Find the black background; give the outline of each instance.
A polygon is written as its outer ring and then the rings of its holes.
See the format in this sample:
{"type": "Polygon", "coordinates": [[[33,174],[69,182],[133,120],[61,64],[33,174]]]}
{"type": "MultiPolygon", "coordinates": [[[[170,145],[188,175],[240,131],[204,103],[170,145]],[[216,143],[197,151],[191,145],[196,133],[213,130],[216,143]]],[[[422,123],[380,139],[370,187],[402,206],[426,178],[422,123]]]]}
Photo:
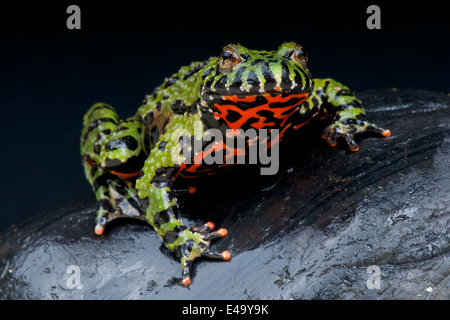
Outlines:
{"type": "Polygon", "coordinates": [[[22,2],[1,6],[0,39],[0,67],[1,196],[0,230],[12,224],[19,224],[26,218],[81,198],[92,193],[82,170],[79,152],[79,139],[83,115],[94,102],[103,101],[115,106],[121,118],[131,116],[138,108],[144,96],[181,66],[219,54],[222,48],[229,43],[240,43],[252,49],[274,50],[284,41],[297,41],[307,48],[309,53],[309,69],[314,77],[331,77],[347,85],[356,92],[370,89],[407,88],[449,92],[449,25],[446,6],[437,2],[367,2],[330,4],[326,2],[305,3],[301,2],[239,2],[235,1],[166,3],[136,2],[129,1],[96,3],[62,1],[56,4],[39,1],[32,4],[22,2]],[[78,4],[81,10],[81,30],[68,30],[66,26],[67,8],[71,4],[78,4]],[[367,8],[372,3],[381,7],[381,30],[367,30],[367,8]]]}

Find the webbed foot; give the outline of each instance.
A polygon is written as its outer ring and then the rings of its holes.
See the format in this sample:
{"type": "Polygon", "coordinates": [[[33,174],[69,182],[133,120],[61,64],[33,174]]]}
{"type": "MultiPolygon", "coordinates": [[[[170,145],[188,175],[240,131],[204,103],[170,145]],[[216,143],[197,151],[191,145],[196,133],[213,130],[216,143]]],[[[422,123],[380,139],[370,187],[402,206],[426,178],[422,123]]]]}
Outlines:
{"type": "Polygon", "coordinates": [[[384,129],[376,125],[363,120],[349,119],[345,119],[343,122],[337,121],[333,123],[323,130],[322,137],[327,141],[329,145],[333,147],[337,145],[337,139],[340,137],[346,138],[345,139],[349,149],[354,152],[359,150],[359,146],[356,143],[354,139],[354,135],[359,133],[366,132],[371,132],[382,135],[384,137],[389,137],[391,134],[390,130],[384,129]]]}
{"type": "Polygon", "coordinates": [[[213,231],[214,227],[213,223],[209,222],[199,227],[195,227],[187,228],[184,232],[186,237],[182,243],[173,249],[181,261],[182,269],[182,281],[183,285],[188,286],[191,282],[191,275],[192,265],[195,259],[203,257],[220,260],[228,260],[231,258],[231,254],[227,251],[219,252],[213,251],[209,248],[212,240],[225,237],[227,233],[226,229],[222,228],[216,231],[213,231]]]}

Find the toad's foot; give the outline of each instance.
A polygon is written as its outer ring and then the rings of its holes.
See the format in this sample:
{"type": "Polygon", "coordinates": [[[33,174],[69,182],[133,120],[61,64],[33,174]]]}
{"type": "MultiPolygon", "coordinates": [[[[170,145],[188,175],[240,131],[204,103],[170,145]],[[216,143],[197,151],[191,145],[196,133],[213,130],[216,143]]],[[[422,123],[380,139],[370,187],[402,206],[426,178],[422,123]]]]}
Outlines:
{"type": "Polygon", "coordinates": [[[371,132],[382,135],[384,137],[389,137],[391,134],[390,130],[384,129],[374,124],[372,124],[366,121],[353,119],[346,119],[343,121],[336,121],[330,125],[323,131],[322,136],[327,141],[330,146],[337,146],[337,139],[340,137],[344,137],[348,146],[351,151],[358,151],[360,147],[356,143],[354,139],[354,135],[359,133],[366,132],[371,132]]]}
{"type": "Polygon", "coordinates": [[[182,267],[182,283],[187,287],[191,282],[191,274],[193,261],[198,258],[203,257],[221,260],[228,260],[232,257],[228,251],[218,252],[212,251],[209,249],[211,242],[216,239],[225,237],[227,233],[226,229],[222,228],[216,231],[213,231],[214,227],[213,223],[209,222],[199,227],[195,227],[187,228],[180,233],[181,239],[182,239],[179,244],[175,244],[174,251],[180,259],[182,267]]]}

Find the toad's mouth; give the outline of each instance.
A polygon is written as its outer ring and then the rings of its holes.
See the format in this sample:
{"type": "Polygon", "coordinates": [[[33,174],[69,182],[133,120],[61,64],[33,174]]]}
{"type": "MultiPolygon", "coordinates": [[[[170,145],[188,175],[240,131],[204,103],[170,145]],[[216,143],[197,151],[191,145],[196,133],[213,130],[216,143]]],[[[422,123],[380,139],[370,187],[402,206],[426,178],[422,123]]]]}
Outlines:
{"type": "Polygon", "coordinates": [[[218,87],[214,88],[206,87],[203,88],[203,96],[208,95],[214,98],[217,98],[229,96],[235,96],[244,99],[249,96],[263,96],[270,95],[275,96],[280,95],[284,97],[293,95],[304,94],[304,93],[308,94],[312,91],[312,87],[310,83],[302,84],[285,84],[282,82],[279,84],[273,84],[269,86],[267,84],[263,85],[254,85],[252,86],[235,88],[231,87],[226,88],[218,87]]]}

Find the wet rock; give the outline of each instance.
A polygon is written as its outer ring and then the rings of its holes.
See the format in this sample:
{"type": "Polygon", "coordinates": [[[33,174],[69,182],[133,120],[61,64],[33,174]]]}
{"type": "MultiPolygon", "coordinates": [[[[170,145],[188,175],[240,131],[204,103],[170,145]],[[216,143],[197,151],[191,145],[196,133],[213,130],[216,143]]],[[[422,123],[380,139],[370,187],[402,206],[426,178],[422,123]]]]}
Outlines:
{"type": "Polygon", "coordinates": [[[239,166],[226,174],[196,180],[198,193],[181,197],[180,204],[186,224],[195,225],[212,220],[217,226],[227,228],[229,233],[227,237],[216,242],[212,248],[232,251],[232,259],[228,262],[201,260],[194,265],[193,282],[189,288],[181,287],[179,263],[170,251],[161,245],[158,237],[146,224],[129,221],[110,225],[102,238],[93,233],[95,204],[93,197],[81,199],[77,203],[43,215],[19,227],[5,231],[0,237],[0,299],[450,299],[450,283],[449,245],[450,229],[450,97],[445,94],[422,91],[384,90],[361,93],[370,120],[392,131],[392,137],[383,138],[367,135],[358,137],[360,151],[352,154],[341,145],[331,149],[319,136],[326,123],[318,120],[303,128],[298,137],[292,137],[283,144],[280,155],[281,167],[277,176],[262,176],[252,167],[239,166]]]}

